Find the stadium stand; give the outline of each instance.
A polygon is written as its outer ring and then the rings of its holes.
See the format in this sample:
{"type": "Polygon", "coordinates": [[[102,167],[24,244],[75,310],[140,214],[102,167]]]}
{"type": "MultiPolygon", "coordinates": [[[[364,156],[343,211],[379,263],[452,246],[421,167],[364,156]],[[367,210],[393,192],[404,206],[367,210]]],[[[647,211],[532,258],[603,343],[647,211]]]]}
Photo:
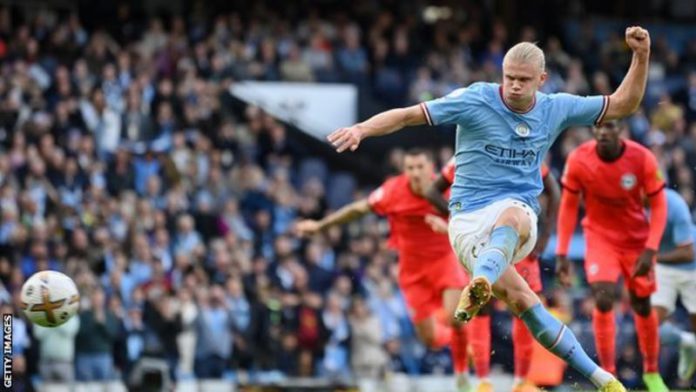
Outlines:
{"type": "MultiPolygon", "coordinates": [[[[404,136],[390,154],[367,146],[358,163],[337,165],[327,149],[303,135],[301,130],[231,96],[226,88],[239,80],[342,82],[358,86],[361,118],[387,107],[410,104],[441,95],[476,80],[498,80],[505,48],[520,40],[537,41],[546,52],[550,77],[544,92],[607,93],[620,81],[630,57],[621,36],[628,17],[648,20],[654,39],[648,94],[641,110],[629,119],[630,137],[652,148],[670,182],[696,214],[696,32],[678,22],[694,19],[695,9],[683,0],[681,11],[674,11],[670,1],[657,10],[645,2],[645,15],[626,5],[612,8],[595,1],[533,2],[522,9],[496,2],[445,2],[434,8],[423,1],[353,1],[350,10],[334,1],[242,2],[172,1],[169,9],[159,1],[36,2],[36,7],[12,1],[0,6],[0,293],[4,313],[14,313],[14,391],[25,391],[63,381],[98,382],[116,380],[122,387],[135,391],[142,379],[191,385],[202,379],[215,379],[207,390],[255,390],[250,386],[277,383],[307,380],[337,386],[355,384],[353,370],[361,365],[352,348],[359,343],[384,356],[383,372],[395,385],[407,375],[432,383],[426,376],[452,373],[448,353],[428,351],[417,341],[395,279],[396,256],[385,246],[386,223],[372,216],[309,241],[298,240],[289,229],[297,218],[317,218],[365,194],[385,175],[395,172],[399,147],[422,143],[437,149],[440,165],[449,158],[451,129],[443,129],[435,140],[426,134],[404,136]],[[23,281],[34,272],[46,268],[60,269],[74,278],[84,296],[77,329],[40,340],[14,304],[23,281]],[[378,342],[355,342],[350,333],[362,316],[373,320],[381,337],[378,342]],[[365,300],[367,313],[358,315],[352,303],[365,300]],[[102,315],[107,321],[104,333],[93,321],[102,315]],[[51,371],[59,363],[74,371],[51,371]],[[58,340],[75,350],[56,349],[58,340]]],[[[593,353],[591,322],[592,304],[581,278],[571,290],[561,290],[553,282],[553,260],[548,252],[543,262],[546,301],[570,324],[588,352],[593,353]]],[[[626,296],[619,308],[618,374],[629,388],[641,385],[633,324],[626,296]]],[[[510,315],[498,305],[493,311],[493,362],[497,375],[511,370],[510,315]]],[[[591,136],[587,128],[568,129],[547,157],[554,173],[560,175],[567,153],[591,136]]],[[[671,387],[690,388],[677,382],[675,352],[662,352],[662,369],[671,387]]],[[[577,234],[571,254],[581,262],[582,237],[577,234]]],[[[569,370],[561,378],[568,386],[580,378],[569,370]]],[[[687,322],[683,308],[674,317],[677,323],[687,322]]]]}

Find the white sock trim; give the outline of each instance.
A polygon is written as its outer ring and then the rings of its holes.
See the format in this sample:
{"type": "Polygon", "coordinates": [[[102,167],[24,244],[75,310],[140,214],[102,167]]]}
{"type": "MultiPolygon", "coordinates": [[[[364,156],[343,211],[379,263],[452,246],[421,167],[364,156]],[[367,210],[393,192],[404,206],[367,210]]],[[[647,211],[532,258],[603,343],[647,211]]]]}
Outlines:
{"type": "Polygon", "coordinates": [[[596,367],[598,368],[590,376],[590,381],[595,384],[596,387],[601,387],[616,379],[611,373],[606,371],[600,367],[596,367]]]}

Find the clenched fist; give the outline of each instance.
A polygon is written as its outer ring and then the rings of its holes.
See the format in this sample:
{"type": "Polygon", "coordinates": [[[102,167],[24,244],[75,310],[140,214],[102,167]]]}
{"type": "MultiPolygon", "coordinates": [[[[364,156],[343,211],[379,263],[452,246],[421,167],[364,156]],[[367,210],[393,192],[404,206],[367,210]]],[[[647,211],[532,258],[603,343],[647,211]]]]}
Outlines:
{"type": "Polygon", "coordinates": [[[642,28],[638,26],[631,26],[626,29],[625,35],[626,43],[631,49],[634,53],[639,54],[647,55],[650,51],[650,44],[651,46],[650,36],[647,30],[642,28]]]}

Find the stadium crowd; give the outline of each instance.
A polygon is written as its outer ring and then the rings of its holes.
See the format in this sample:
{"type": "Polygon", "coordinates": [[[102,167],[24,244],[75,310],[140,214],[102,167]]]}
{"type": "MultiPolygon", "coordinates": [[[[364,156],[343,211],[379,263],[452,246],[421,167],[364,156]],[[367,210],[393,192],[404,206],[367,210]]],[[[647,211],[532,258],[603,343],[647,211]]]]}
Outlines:
{"type": "MultiPolygon", "coordinates": [[[[528,26],[515,33],[471,4],[467,12],[480,18],[462,24],[457,17],[428,25],[407,8],[380,9],[358,0],[357,7],[327,16],[315,7],[304,15],[260,2],[250,13],[230,12],[207,18],[196,11],[189,17],[145,18],[126,6],[118,7],[113,23],[99,30],[75,14],[7,8],[0,9],[0,295],[6,312],[15,312],[15,373],[45,380],[101,380],[127,376],[142,357],[164,359],[175,378],[265,377],[318,375],[347,379],[353,375],[378,376],[388,372],[424,373],[452,371],[447,354],[426,351],[416,340],[396,283],[397,259],[385,244],[386,222],[372,217],[303,242],[292,234],[292,225],[299,218],[319,218],[338,204],[333,175],[321,159],[309,158],[291,130],[258,108],[238,104],[226,90],[233,82],[244,79],[354,83],[382,106],[405,105],[436,97],[475,80],[499,80],[503,53],[512,41],[539,41],[546,54],[550,77],[543,91],[585,94],[608,94],[626,69],[630,54],[615,31],[600,40],[591,24],[579,24],[578,36],[549,35],[528,26]],[[73,276],[83,295],[81,314],[59,329],[45,329],[27,324],[16,306],[18,289],[30,274],[50,267],[73,276]]],[[[696,38],[677,48],[664,36],[655,38],[648,97],[641,111],[628,120],[629,136],[653,148],[670,182],[696,212],[696,38]]],[[[591,302],[581,281],[571,291],[559,290],[550,280],[545,291],[550,305],[568,318],[586,348],[592,353],[591,302]]],[[[625,300],[619,340],[619,374],[629,388],[641,382],[631,319],[625,300]]],[[[510,368],[509,314],[498,308],[494,313],[493,362],[510,368]]],[[[570,150],[592,136],[587,128],[567,131],[547,158],[558,175],[570,150]]],[[[341,189],[357,198],[367,195],[357,179],[341,189]]],[[[398,172],[401,153],[397,148],[381,163],[398,172]]],[[[665,372],[675,372],[675,357],[663,356],[665,372]]],[[[452,147],[443,146],[437,153],[440,165],[448,159],[452,147]]]]}

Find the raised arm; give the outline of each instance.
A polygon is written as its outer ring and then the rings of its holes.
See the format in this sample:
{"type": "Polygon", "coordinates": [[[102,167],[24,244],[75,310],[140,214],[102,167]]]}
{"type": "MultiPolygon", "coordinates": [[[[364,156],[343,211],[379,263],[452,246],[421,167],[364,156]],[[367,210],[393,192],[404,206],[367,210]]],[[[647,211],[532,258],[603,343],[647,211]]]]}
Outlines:
{"type": "Polygon", "coordinates": [[[368,199],[361,199],[345,206],[320,220],[305,220],[298,222],[295,226],[295,231],[300,235],[309,235],[326,230],[328,228],[335,225],[341,225],[357,219],[371,212],[370,205],[368,199]]]}
{"type": "Polygon", "coordinates": [[[378,114],[365,121],[346,128],[341,128],[328,135],[327,139],[339,153],[348,150],[355,151],[363,139],[369,137],[385,135],[396,131],[408,126],[422,125],[426,123],[426,117],[420,105],[416,105],[408,107],[389,110],[378,114]]]}
{"type": "Polygon", "coordinates": [[[625,37],[626,42],[633,52],[632,60],[628,71],[619,87],[616,90],[609,98],[608,107],[604,119],[609,120],[621,118],[628,116],[635,112],[638,108],[643,98],[646,86],[649,65],[650,49],[651,40],[648,31],[640,27],[633,26],[626,29],[625,37]]]}

